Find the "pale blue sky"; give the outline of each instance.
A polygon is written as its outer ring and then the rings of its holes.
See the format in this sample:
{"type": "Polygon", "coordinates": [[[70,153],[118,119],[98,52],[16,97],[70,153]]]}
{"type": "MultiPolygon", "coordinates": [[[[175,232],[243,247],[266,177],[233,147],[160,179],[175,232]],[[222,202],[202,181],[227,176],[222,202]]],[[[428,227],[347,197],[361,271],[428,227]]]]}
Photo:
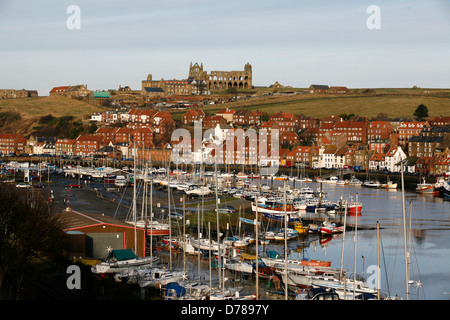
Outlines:
{"type": "Polygon", "coordinates": [[[142,79],[152,72],[154,79],[182,79],[187,77],[190,62],[203,62],[205,70],[242,70],[246,62],[252,63],[254,85],[267,86],[277,81],[284,85],[307,87],[311,84],[343,85],[352,88],[375,87],[450,87],[450,5],[448,0],[379,1],[373,0],[322,0],[315,1],[289,0],[269,1],[265,0],[217,1],[212,0],[116,1],[55,0],[45,1],[0,0],[0,88],[37,89],[40,95],[47,95],[53,86],[87,83],[90,90],[116,88],[120,85],[129,85],[134,89],[140,89],[142,79]],[[74,4],[81,8],[81,30],[70,30],[66,27],[67,7],[74,4]],[[378,5],[381,10],[381,30],[367,29],[366,22],[370,15],[365,11],[369,5],[378,5]]]}

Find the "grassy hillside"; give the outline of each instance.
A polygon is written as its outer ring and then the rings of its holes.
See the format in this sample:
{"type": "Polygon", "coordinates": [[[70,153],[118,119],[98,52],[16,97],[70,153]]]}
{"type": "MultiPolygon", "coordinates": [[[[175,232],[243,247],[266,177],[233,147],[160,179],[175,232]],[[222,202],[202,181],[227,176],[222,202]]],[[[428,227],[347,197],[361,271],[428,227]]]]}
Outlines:
{"type": "Polygon", "coordinates": [[[391,117],[412,116],[417,106],[422,103],[428,107],[430,116],[435,115],[441,115],[450,116],[450,90],[416,89],[375,89],[375,92],[363,93],[364,89],[354,90],[348,94],[339,94],[335,95],[323,94],[313,94],[305,93],[293,95],[272,96],[256,99],[252,99],[230,103],[223,105],[210,106],[205,108],[209,113],[213,113],[225,107],[235,108],[245,108],[264,111],[270,114],[280,111],[289,112],[295,114],[304,114],[319,118],[331,115],[348,114],[353,113],[361,116],[372,117],[377,115],[383,113],[391,117]]]}
{"type": "Polygon", "coordinates": [[[39,119],[44,116],[51,115],[57,118],[67,116],[72,116],[76,122],[88,119],[91,114],[102,110],[103,109],[87,102],[60,96],[47,96],[43,97],[16,99],[10,99],[0,100],[0,112],[4,117],[2,132],[13,132],[20,133],[24,135],[29,135],[35,126],[39,125],[39,119]]]}

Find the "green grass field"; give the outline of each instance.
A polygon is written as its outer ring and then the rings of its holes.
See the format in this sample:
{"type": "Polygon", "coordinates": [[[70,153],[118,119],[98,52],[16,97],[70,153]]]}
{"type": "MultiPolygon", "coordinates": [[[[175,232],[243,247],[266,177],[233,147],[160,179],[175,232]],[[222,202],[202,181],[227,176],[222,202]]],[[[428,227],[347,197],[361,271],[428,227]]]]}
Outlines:
{"type": "Polygon", "coordinates": [[[348,114],[352,113],[356,115],[363,116],[371,118],[381,113],[391,117],[413,116],[416,107],[422,103],[428,107],[430,116],[450,116],[450,90],[434,90],[430,89],[428,93],[424,93],[425,89],[376,89],[375,93],[364,94],[359,92],[355,93],[335,95],[321,94],[311,94],[307,93],[301,94],[282,96],[274,96],[235,102],[224,105],[219,105],[206,107],[205,110],[210,114],[215,113],[226,106],[234,109],[245,108],[253,110],[260,110],[272,114],[281,111],[299,115],[303,114],[318,118],[325,117],[331,115],[348,114]]]}

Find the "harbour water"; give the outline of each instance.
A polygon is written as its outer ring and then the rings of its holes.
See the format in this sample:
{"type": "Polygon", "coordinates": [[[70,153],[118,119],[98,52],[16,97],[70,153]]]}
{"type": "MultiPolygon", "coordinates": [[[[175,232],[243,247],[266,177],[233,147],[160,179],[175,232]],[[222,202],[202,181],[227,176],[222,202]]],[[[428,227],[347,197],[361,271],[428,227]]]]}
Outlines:
{"type": "MultiPolygon", "coordinates": [[[[340,268],[342,251],[344,257],[342,266],[350,275],[356,270],[357,275],[364,275],[367,281],[373,281],[373,267],[377,265],[377,247],[380,252],[381,281],[380,288],[384,294],[406,299],[406,295],[404,225],[401,189],[390,191],[383,189],[377,189],[329,184],[322,184],[322,188],[329,200],[356,198],[363,204],[362,214],[358,217],[347,217],[347,223],[356,227],[343,234],[327,238],[311,235],[288,241],[288,258],[305,258],[331,261],[333,267],[340,268]],[[377,221],[380,226],[379,248],[377,246],[377,234],[376,227],[377,221]]],[[[450,202],[431,195],[423,195],[406,191],[406,218],[407,234],[412,234],[407,244],[410,271],[409,296],[410,300],[447,300],[450,296],[450,212],[450,202]]],[[[123,208],[121,213],[114,209],[118,203],[108,203],[109,209],[103,205],[96,206],[92,202],[101,200],[94,196],[91,200],[80,194],[88,192],[84,189],[70,189],[71,205],[75,210],[109,214],[119,217],[126,214],[123,208]]],[[[264,254],[263,250],[274,250],[284,256],[284,242],[259,246],[260,254],[264,254]]],[[[198,278],[197,258],[191,256],[188,261],[192,279],[198,278]]],[[[201,277],[206,280],[209,276],[209,266],[207,261],[201,261],[201,277]]],[[[248,292],[254,292],[254,279],[247,279],[248,292]]],[[[104,184],[88,184],[88,188],[104,189],[104,184]]],[[[314,181],[305,184],[315,190],[319,188],[319,184],[314,181]]],[[[66,179],[60,178],[61,189],[66,190],[62,185],[70,183],[66,179]]],[[[261,290],[265,291],[267,287],[265,282],[260,282],[261,290]]],[[[212,271],[213,278],[217,278],[217,271],[212,271]]],[[[254,252],[254,246],[249,246],[247,250],[254,252]]],[[[266,295],[262,297],[272,300],[273,296],[266,295]]],[[[59,196],[65,196],[66,191],[60,191],[59,196]]],[[[177,266],[182,266],[178,260],[177,266]]]]}

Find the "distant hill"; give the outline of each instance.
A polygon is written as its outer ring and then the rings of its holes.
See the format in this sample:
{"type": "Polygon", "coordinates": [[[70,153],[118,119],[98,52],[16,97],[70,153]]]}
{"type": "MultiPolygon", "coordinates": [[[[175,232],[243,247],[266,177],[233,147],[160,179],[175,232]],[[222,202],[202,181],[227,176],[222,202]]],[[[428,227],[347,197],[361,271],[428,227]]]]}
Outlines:
{"type": "Polygon", "coordinates": [[[84,101],[61,96],[46,96],[44,97],[14,99],[8,99],[0,100],[0,114],[3,118],[2,127],[0,131],[5,132],[16,132],[26,136],[33,132],[33,128],[38,125],[39,119],[44,116],[51,115],[57,118],[67,116],[72,116],[75,121],[80,121],[88,119],[91,114],[102,111],[102,108],[84,101]]]}

